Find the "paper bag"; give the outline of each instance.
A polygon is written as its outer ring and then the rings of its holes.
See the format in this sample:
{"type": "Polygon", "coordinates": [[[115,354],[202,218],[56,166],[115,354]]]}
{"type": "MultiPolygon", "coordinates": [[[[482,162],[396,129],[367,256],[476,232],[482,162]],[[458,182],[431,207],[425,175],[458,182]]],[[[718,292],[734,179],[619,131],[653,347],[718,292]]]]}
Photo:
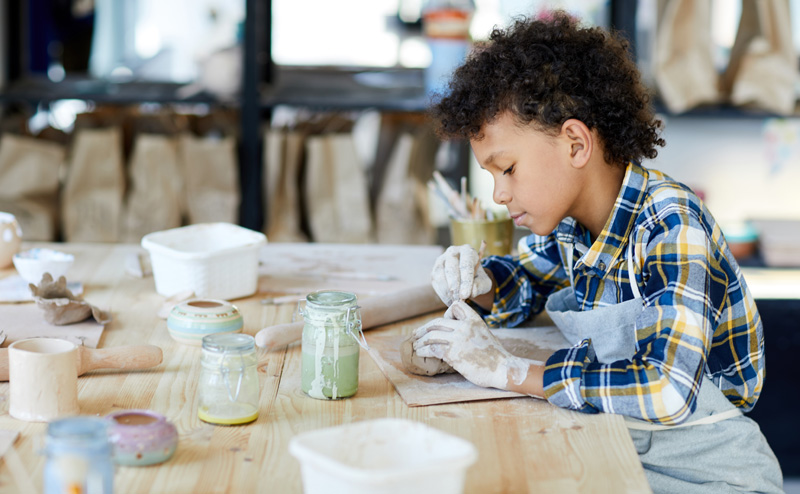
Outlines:
{"type": "Polygon", "coordinates": [[[62,145],[30,137],[4,133],[0,139],[0,205],[0,210],[16,215],[26,241],[54,241],[57,236],[59,188],[59,173],[65,157],[65,149],[62,145]]]}
{"type": "Polygon", "coordinates": [[[722,78],[722,91],[734,105],[753,105],[765,110],[784,115],[793,113],[796,101],[795,86],[797,75],[797,59],[792,40],[790,11],[787,0],[743,0],[741,17],[728,66],[722,78]]]}
{"type": "Polygon", "coordinates": [[[718,84],[718,75],[713,62],[710,28],[711,12],[711,2],[707,0],[665,0],[661,0],[660,8],[661,14],[657,30],[654,73],[657,85],[665,104],[672,113],[680,113],[704,103],[712,103],[719,101],[718,84]]]}
{"type": "Polygon", "coordinates": [[[225,222],[237,224],[240,199],[239,177],[234,137],[197,137],[190,134],[184,134],[179,139],[180,168],[184,186],[185,207],[189,223],[225,222]]]}
{"type": "Polygon", "coordinates": [[[96,129],[84,128],[75,130],[72,148],[68,162],[67,176],[62,198],[62,224],[65,240],[72,242],[116,242],[120,240],[122,203],[125,187],[125,181],[122,154],[122,133],[119,127],[96,129]]]}
{"type": "Polygon", "coordinates": [[[304,242],[308,239],[301,226],[300,174],[304,163],[305,132],[298,130],[290,130],[286,128],[271,128],[266,133],[264,141],[264,160],[265,166],[264,203],[267,207],[265,233],[270,242],[304,242]]]}
{"type": "Polygon", "coordinates": [[[435,137],[424,128],[416,133],[405,132],[400,135],[389,158],[375,207],[377,242],[385,244],[429,244],[435,242],[435,230],[429,222],[427,189],[425,184],[432,174],[436,147],[435,137]]]}
{"type": "Polygon", "coordinates": [[[174,138],[164,135],[140,133],[136,137],[129,167],[129,182],[130,186],[125,207],[125,220],[123,241],[138,243],[145,234],[181,226],[183,197],[183,187],[178,164],[177,146],[174,138]]]}
{"type": "Polygon", "coordinates": [[[333,132],[308,137],[306,144],[305,202],[312,239],[316,242],[339,243],[368,243],[372,241],[373,233],[372,220],[368,195],[369,191],[364,167],[357,153],[352,133],[348,132],[333,132]]]}

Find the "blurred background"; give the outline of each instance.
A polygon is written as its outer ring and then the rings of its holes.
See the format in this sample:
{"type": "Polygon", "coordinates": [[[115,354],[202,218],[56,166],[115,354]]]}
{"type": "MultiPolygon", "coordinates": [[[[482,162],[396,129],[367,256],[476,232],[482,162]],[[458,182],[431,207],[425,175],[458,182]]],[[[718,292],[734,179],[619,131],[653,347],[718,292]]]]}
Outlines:
{"type": "MultiPolygon", "coordinates": [[[[491,201],[491,177],[477,167],[465,142],[440,143],[432,134],[425,111],[472,45],[486,39],[494,26],[505,26],[516,16],[538,15],[552,8],[564,8],[586,24],[619,30],[626,36],[663,123],[667,145],[647,166],[660,169],[699,192],[717,218],[742,265],[766,270],[768,277],[800,265],[800,120],[797,108],[800,37],[800,0],[76,0],[0,0],[0,209],[17,215],[27,240],[137,242],[145,233],[196,222],[229,221],[267,233],[269,241],[449,243],[448,212],[427,184],[437,170],[458,190],[462,176],[485,208],[503,214],[491,201]]],[[[800,453],[790,415],[798,392],[788,363],[800,347],[798,287],[759,299],[768,336],[772,398],[767,393],[753,414],[765,430],[789,477],[800,477],[800,453]],[[789,392],[778,398],[777,390],[787,386],[789,392]]]]}

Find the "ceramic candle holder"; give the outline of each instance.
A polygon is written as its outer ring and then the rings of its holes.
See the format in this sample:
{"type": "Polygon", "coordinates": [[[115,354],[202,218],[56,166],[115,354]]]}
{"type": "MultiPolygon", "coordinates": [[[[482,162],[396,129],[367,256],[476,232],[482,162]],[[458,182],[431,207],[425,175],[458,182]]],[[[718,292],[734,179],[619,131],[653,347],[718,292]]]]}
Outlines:
{"type": "Polygon", "coordinates": [[[243,330],[243,319],[237,307],[223,300],[207,299],[194,299],[177,304],[171,311],[167,319],[167,326],[170,336],[175,340],[186,345],[201,346],[203,337],[211,334],[226,333],[237,333],[243,330]]]}
{"type": "Polygon", "coordinates": [[[177,447],[178,437],[176,427],[163,416],[155,412],[147,410],[123,410],[111,414],[106,417],[110,420],[109,431],[109,440],[113,447],[113,458],[117,464],[129,466],[143,466],[156,464],[164,462],[172,457],[177,447]]]}
{"type": "Polygon", "coordinates": [[[12,263],[13,256],[19,251],[22,240],[22,232],[15,216],[9,213],[0,212],[0,268],[8,268],[12,263]]]}
{"type": "Polygon", "coordinates": [[[78,349],[75,344],[66,340],[49,338],[32,338],[14,342],[9,347],[9,414],[15,418],[27,421],[46,422],[57,418],[76,415],[80,412],[77,398],[77,357],[78,349]]]}

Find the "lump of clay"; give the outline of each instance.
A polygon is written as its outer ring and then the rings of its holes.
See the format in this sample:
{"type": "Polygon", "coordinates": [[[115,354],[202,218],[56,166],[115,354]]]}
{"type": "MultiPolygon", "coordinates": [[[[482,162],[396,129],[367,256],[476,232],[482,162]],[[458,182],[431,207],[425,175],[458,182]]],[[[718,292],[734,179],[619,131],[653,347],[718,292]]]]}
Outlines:
{"type": "Polygon", "coordinates": [[[109,314],[86,302],[80,297],[75,295],[66,287],[67,283],[64,276],[60,276],[58,281],[54,282],[50,273],[44,273],[39,285],[28,284],[38,307],[44,311],[44,318],[48,323],[56,325],[64,325],[82,321],[91,316],[100,324],[110,323],[111,318],[109,314]]]}
{"type": "Polygon", "coordinates": [[[438,358],[432,357],[420,357],[414,351],[413,346],[414,338],[412,334],[408,339],[404,340],[400,348],[400,353],[402,362],[406,370],[414,374],[429,376],[446,373],[452,373],[456,372],[448,363],[438,358]]]}

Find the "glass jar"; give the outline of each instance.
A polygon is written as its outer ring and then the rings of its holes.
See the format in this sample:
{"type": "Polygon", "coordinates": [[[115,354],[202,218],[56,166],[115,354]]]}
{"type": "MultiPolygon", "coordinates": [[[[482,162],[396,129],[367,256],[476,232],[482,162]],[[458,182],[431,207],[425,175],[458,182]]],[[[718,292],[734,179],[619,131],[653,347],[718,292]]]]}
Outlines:
{"type": "Polygon", "coordinates": [[[45,450],[47,458],[44,470],[44,494],[80,493],[85,494],[111,494],[113,490],[113,476],[114,470],[111,451],[111,445],[108,440],[108,421],[97,417],[72,417],[53,421],[48,426],[45,441],[45,450]]]}
{"type": "Polygon", "coordinates": [[[361,318],[355,294],[341,291],[319,291],[308,295],[302,314],[305,322],[302,334],[302,355],[301,388],[309,396],[319,399],[331,399],[344,398],[354,395],[358,388],[359,340],[356,333],[361,331],[361,318]]]}
{"type": "Polygon", "coordinates": [[[252,422],[258,418],[259,388],[257,369],[257,361],[254,338],[246,334],[223,333],[205,336],[202,341],[201,371],[198,386],[199,397],[198,416],[204,422],[223,425],[236,425],[252,422]]]}

